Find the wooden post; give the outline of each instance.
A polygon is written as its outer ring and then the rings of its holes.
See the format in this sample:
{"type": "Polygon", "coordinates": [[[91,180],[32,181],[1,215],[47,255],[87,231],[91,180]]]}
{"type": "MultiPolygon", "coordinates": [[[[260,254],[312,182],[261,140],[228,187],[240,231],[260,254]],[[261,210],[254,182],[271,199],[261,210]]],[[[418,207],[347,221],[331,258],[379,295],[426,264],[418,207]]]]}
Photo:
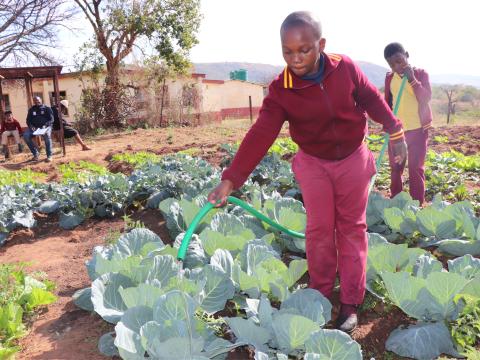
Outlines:
{"type": "Polygon", "coordinates": [[[30,77],[26,76],[24,78],[27,95],[27,104],[29,110],[33,105],[33,93],[32,80],[30,77]]]}
{"type": "Polygon", "coordinates": [[[0,77],[0,123],[4,121],[4,119],[5,105],[3,96],[2,81],[4,78],[1,74],[0,77]]]}
{"type": "Polygon", "coordinates": [[[58,74],[57,69],[55,69],[54,76],[54,83],[55,103],[56,103],[59,120],[60,126],[60,141],[62,148],[64,157],[66,154],[65,141],[64,137],[63,118],[60,105],[60,98],[59,89],[58,74]]]}
{"type": "Polygon", "coordinates": [[[251,125],[253,121],[252,103],[252,99],[250,95],[249,96],[249,105],[250,119],[251,125]]]}
{"type": "MultiPolygon", "coordinates": [[[[5,104],[3,96],[2,84],[2,80],[5,78],[1,75],[0,76],[0,124],[2,124],[4,120],[5,104]]],[[[5,157],[8,158],[10,157],[10,152],[8,142],[8,137],[7,139],[6,150],[5,157]]]]}

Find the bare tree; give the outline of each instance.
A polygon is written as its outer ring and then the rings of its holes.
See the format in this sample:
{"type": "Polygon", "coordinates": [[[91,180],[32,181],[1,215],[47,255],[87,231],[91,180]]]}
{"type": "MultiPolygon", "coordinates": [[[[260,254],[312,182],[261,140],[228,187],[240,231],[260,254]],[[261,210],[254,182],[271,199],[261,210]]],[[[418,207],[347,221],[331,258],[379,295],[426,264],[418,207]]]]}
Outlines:
{"type": "Polygon", "coordinates": [[[442,89],[445,93],[447,97],[448,101],[447,108],[447,124],[451,123],[450,122],[450,116],[455,113],[456,101],[458,100],[453,96],[456,95],[456,94],[458,90],[458,86],[445,86],[447,87],[442,87],[442,89]]]}
{"type": "Polygon", "coordinates": [[[0,64],[13,64],[17,65],[35,62],[42,64],[51,64],[55,63],[54,58],[48,53],[48,49],[56,44],[58,39],[57,34],[59,28],[68,26],[68,21],[75,13],[75,9],[68,0],[0,0],[0,64]]]}
{"type": "Polygon", "coordinates": [[[75,0],[87,18],[95,33],[96,44],[100,52],[105,58],[107,70],[105,100],[107,123],[117,126],[119,125],[120,114],[117,105],[122,92],[119,75],[121,63],[132,51],[135,45],[141,38],[150,40],[161,57],[168,63],[179,66],[179,68],[185,67],[185,59],[191,47],[197,43],[195,35],[198,29],[200,20],[199,9],[199,0],[75,0]]]}

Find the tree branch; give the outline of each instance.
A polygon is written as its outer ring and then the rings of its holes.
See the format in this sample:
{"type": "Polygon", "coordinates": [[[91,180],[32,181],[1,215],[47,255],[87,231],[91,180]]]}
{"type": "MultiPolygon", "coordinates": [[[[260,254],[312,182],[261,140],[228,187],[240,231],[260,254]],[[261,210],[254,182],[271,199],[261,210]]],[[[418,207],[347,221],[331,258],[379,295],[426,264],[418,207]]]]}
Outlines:
{"type": "Polygon", "coordinates": [[[69,27],[64,23],[76,14],[68,0],[2,0],[0,7],[0,64],[5,62],[17,64],[22,63],[31,63],[32,56],[37,62],[44,63],[49,57],[52,62],[53,58],[41,49],[55,45],[57,40],[57,27],[69,27]],[[29,46],[31,47],[30,51],[25,50],[29,46]]]}

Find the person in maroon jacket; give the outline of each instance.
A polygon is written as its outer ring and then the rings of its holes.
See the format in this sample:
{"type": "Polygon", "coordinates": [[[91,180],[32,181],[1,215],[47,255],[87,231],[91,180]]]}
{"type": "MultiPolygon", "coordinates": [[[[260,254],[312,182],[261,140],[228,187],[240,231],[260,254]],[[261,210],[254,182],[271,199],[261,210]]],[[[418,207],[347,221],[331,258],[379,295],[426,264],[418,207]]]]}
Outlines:
{"type": "Polygon", "coordinates": [[[396,161],[403,162],[406,156],[406,150],[401,123],[392,113],[382,96],[351,59],[344,55],[328,54],[324,52],[326,40],[322,36],[320,23],[307,12],[294,12],[286,17],[281,26],[280,32],[283,55],[288,67],[269,85],[269,92],[264,100],[257,120],[244,138],[230,167],[223,172],[222,181],[207,197],[211,203],[223,202],[230,193],[241,186],[268,150],[278,135],[284,122],[288,121],[290,134],[294,142],[298,143],[299,150],[292,162],[292,168],[301,190],[307,214],[306,237],[306,253],[310,278],[310,287],[318,290],[330,300],[338,272],[340,279],[340,293],[341,309],[335,325],[343,331],[352,331],[357,325],[357,308],[363,301],[365,292],[367,248],[366,223],[366,211],[369,181],[376,171],[374,158],[363,141],[367,132],[367,112],[373,120],[382,124],[385,131],[391,135],[396,161]]]}
{"type": "MultiPolygon", "coordinates": [[[[427,151],[428,131],[432,123],[432,112],[429,104],[432,94],[428,75],[425,70],[412,67],[408,61],[409,55],[401,44],[395,42],[387,45],[384,50],[384,56],[393,72],[387,73],[385,80],[385,99],[392,109],[395,104],[403,76],[407,77],[408,81],[402,94],[397,115],[403,125],[408,151],[409,192],[413,199],[418,200],[422,205],[425,194],[425,173],[424,164],[427,151]]],[[[402,176],[406,163],[396,164],[393,157],[393,150],[390,146],[389,153],[391,172],[391,196],[393,197],[403,190],[402,176]]]]}
{"type": "Polygon", "coordinates": [[[8,147],[8,137],[13,136],[18,147],[19,152],[23,152],[23,145],[21,142],[20,137],[22,134],[22,129],[18,121],[14,119],[11,111],[5,111],[4,115],[5,118],[1,125],[0,131],[1,137],[1,141],[2,149],[7,159],[11,156],[8,147]]]}

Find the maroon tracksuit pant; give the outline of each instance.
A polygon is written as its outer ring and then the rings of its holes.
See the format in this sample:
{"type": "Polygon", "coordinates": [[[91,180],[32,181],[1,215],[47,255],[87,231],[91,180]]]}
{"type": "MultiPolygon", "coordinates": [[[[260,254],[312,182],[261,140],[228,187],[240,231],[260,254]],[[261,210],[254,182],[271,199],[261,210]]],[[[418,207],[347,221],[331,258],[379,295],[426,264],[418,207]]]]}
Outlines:
{"type": "Polygon", "coordinates": [[[370,179],[375,172],[375,163],[373,155],[363,143],[357,150],[345,159],[337,161],[324,160],[307,154],[300,150],[293,160],[292,167],[302,192],[307,215],[306,238],[306,251],[310,281],[309,287],[319,290],[325,297],[330,297],[335,283],[337,271],[340,279],[340,301],[345,304],[361,304],[364,298],[366,281],[366,267],[368,242],[366,232],[366,210],[368,199],[368,187],[370,179]]]}
{"type": "MultiPolygon", "coordinates": [[[[407,161],[408,165],[409,183],[409,191],[412,198],[423,204],[425,195],[425,170],[424,166],[427,149],[428,135],[428,130],[418,129],[406,131],[404,132],[408,150],[408,157],[407,161]]],[[[392,198],[403,190],[402,175],[406,164],[401,165],[395,164],[391,146],[389,146],[389,159],[391,171],[391,184],[390,188],[391,194],[392,198]]]]}

